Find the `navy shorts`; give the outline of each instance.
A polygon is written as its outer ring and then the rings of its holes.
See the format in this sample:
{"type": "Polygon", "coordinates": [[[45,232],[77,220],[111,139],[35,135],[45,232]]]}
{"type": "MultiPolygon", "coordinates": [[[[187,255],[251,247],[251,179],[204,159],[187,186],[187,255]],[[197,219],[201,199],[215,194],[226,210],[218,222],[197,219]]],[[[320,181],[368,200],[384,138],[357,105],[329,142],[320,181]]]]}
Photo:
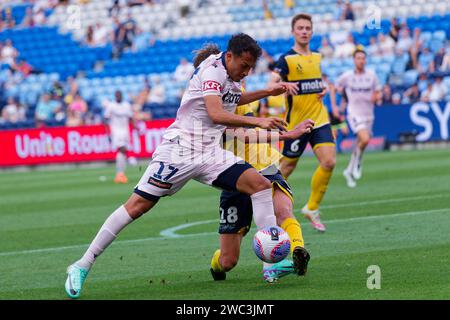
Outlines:
{"type": "Polygon", "coordinates": [[[334,145],[335,143],[330,124],[325,125],[320,127],[312,130],[312,132],[303,135],[299,138],[294,140],[286,140],[284,144],[282,153],[284,157],[291,158],[299,158],[303,153],[308,143],[308,141],[313,149],[320,144],[325,144],[334,145]]]}
{"type": "MultiPolygon", "coordinates": [[[[234,234],[238,233],[244,236],[247,234],[251,227],[253,211],[252,208],[252,202],[250,196],[236,191],[223,191],[221,195],[219,212],[220,216],[219,227],[219,234],[234,234]]],[[[292,192],[290,187],[286,180],[283,177],[279,171],[276,175],[265,175],[265,177],[271,181],[273,186],[275,184],[292,199],[292,192]]]]}

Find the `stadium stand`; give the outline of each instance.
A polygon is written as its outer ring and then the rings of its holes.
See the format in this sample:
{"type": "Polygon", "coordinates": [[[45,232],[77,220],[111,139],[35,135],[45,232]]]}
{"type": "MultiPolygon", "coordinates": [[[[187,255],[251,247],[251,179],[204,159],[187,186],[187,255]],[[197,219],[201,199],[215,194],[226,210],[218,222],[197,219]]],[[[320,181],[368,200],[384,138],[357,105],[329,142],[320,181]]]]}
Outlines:
{"type": "MultiPolygon", "coordinates": [[[[425,74],[430,83],[440,76],[447,89],[442,98],[450,102],[450,2],[433,0],[352,1],[353,15],[342,15],[342,9],[335,0],[313,0],[306,2],[297,1],[293,8],[286,8],[283,1],[268,1],[267,7],[262,6],[260,1],[227,0],[223,1],[209,0],[191,1],[190,8],[179,7],[177,1],[150,1],[146,4],[130,6],[120,0],[117,8],[111,0],[71,1],[61,4],[57,1],[8,1],[1,2],[0,41],[2,45],[0,50],[0,108],[6,107],[8,98],[13,98],[26,109],[26,120],[11,122],[2,118],[0,129],[35,127],[36,107],[44,94],[49,92],[57,81],[62,86],[63,96],[50,95],[64,111],[68,104],[64,98],[69,92],[69,81],[75,81],[78,91],[89,107],[86,123],[101,122],[103,100],[112,98],[115,90],[121,90],[127,100],[134,101],[142,94],[152,95],[152,90],[157,86],[164,94],[164,103],[153,103],[151,97],[143,102],[142,110],[151,112],[154,119],[174,117],[186,81],[175,81],[173,74],[181,59],[192,60],[193,52],[207,42],[215,42],[224,50],[230,33],[244,32],[254,36],[269,55],[275,59],[291,47],[290,21],[293,13],[306,12],[313,15],[315,35],[311,44],[313,50],[320,50],[324,38],[330,44],[334,55],[323,59],[322,69],[332,81],[353,63],[348,49],[362,43],[370,53],[367,67],[375,70],[382,84],[388,84],[392,92],[404,97],[403,102],[409,101],[404,93],[416,83],[421,74],[425,74]],[[92,33],[101,32],[112,40],[97,45],[86,41],[88,27],[92,33]],[[367,15],[370,8],[381,10],[383,19],[373,25],[368,22],[367,15]],[[12,49],[5,49],[8,39],[19,55],[10,62],[12,49]],[[19,62],[28,64],[26,71],[19,62]]],[[[247,90],[253,90],[265,87],[271,73],[267,70],[247,77],[247,90]]],[[[46,125],[64,125],[65,117],[60,114],[44,121],[46,125]]]]}

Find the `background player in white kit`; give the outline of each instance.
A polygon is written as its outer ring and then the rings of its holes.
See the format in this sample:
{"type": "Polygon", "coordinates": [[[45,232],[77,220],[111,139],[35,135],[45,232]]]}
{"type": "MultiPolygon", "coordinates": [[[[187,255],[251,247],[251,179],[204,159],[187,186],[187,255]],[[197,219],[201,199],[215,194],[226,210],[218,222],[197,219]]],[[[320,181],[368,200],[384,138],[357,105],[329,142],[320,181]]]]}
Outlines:
{"type": "Polygon", "coordinates": [[[104,116],[108,123],[106,127],[110,134],[113,148],[117,149],[116,160],[116,175],[114,179],[114,183],[127,183],[128,181],[125,172],[127,161],[127,151],[130,140],[130,135],[129,126],[133,118],[133,111],[130,103],[123,100],[122,94],[119,90],[115,92],[115,101],[104,101],[103,105],[105,109],[104,116]]]}
{"type": "MultiPolygon", "coordinates": [[[[352,188],[356,186],[356,180],[360,179],[362,175],[362,155],[372,136],[372,129],[374,121],[374,103],[380,98],[381,92],[381,88],[376,75],[373,71],[365,69],[366,61],[366,53],[362,47],[358,47],[353,54],[355,69],[347,71],[338,78],[335,85],[336,90],[342,93],[344,90],[348,100],[347,107],[347,120],[351,129],[357,136],[357,141],[349,163],[343,174],[347,181],[347,185],[352,188]]],[[[335,90],[330,91],[333,109],[336,109],[336,99],[335,90]]]]}
{"type": "Polygon", "coordinates": [[[267,129],[284,129],[286,125],[283,119],[239,116],[234,114],[237,104],[244,105],[271,95],[279,95],[287,91],[283,84],[276,84],[265,90],[241,93],[241,80],[247,76],[261,54],[261,49],[254,39],[244,34],[233,35],[229,41],[227,51],[209,57],[201,63],[194,73],[184,94],[174,123],[168,128],[147,169],[127,201],[109,216],[96,235],[83,257],[68,267],[67,271],[68,275],[65,285],[66,292],[70,298],[78,298],[85,279],[96,259],[113,241],[122,229],[155,206],[160,197],[172,195],[182,188],[189,180],[194,179],[202,183],[230,191],[238,191],[251,196],[254,221],[258,229],[276,225],[272,197],[272,183],[252,167],[221,147],[222,134],[227,126],[252,126],[267,129]]]}

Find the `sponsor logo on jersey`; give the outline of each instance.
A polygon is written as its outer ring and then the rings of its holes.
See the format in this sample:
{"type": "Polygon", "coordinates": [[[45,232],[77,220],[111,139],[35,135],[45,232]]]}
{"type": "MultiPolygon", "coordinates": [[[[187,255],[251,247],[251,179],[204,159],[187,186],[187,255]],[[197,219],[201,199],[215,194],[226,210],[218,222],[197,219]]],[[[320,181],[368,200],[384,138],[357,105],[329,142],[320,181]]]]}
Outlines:
{"type": "Polygon", "coordinates": [[[155,177],[150,177],[148,181],[148,183],[159,188],[164,189],[170,189],[172,186],[172,184],[167,182],[164,182],[160,180],[153,178],[155,177]]]}
{"type": "Polygon", "coordinates": [[[241,92],[236,92],[228,91],[223,95],[222,99],[224,103],[237,104],[239,103],[241,96],[241,92]]]}
{"type": "Polygon", "coordinates": [[[310,79],[306,80],[302,80],[298,81],[299,93],[300,95],[304,94],[308,94],[319,93],[323,90],[324,86],[322,80],[323,79],[310,79]]]}
{"type": "Polygon", "coordinates": [[[220,83],[217,82],[212,80],[208,80],[208,81],[203,82],[202,89],[203,92],[208,91],[212,91],[221,92],[221,87],[220,83]]]}

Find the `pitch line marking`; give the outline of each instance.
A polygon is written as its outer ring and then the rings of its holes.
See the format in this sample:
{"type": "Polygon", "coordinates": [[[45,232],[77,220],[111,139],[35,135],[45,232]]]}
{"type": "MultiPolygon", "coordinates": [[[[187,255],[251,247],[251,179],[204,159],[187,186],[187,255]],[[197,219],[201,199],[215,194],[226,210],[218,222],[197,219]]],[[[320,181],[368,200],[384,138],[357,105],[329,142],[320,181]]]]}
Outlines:
{"type": "MultiPolygon", "coordinates": [[[[167,236],[151,237],[137,239],[116,241],[110,245],[134,243],[157,240],[171,239],[176,238],[182,238],[203,236],[210,235],[217,235],[217,232],[209,232],[181,235],[174,232],[194,225],[198,225],[210,223],[217,221],[216,219],[212,220],[205,220],[177,226],[161,231],[161,233],[165,233],[167,236]]],[[[411,216],[425,214],[432,214],[446,212],[446,211],[450,213],[450,208],[443,208],[441,209],[437,209],[421,211],[415,211],[382,215],[359,217],[342,219],[338,219],[326,221],[327,224],[367,220],[388,219],[392,217],[407,216],[411,216]]],[[[23,254],[30,254],[39,253],[60,251],[72,249],[85,248],[89,246],[87,243],[82,245],[78,245],[59,247],[48,248],[27,250],[6,252],[0,252],[0,256],[13,256],[23,254]]]]}

